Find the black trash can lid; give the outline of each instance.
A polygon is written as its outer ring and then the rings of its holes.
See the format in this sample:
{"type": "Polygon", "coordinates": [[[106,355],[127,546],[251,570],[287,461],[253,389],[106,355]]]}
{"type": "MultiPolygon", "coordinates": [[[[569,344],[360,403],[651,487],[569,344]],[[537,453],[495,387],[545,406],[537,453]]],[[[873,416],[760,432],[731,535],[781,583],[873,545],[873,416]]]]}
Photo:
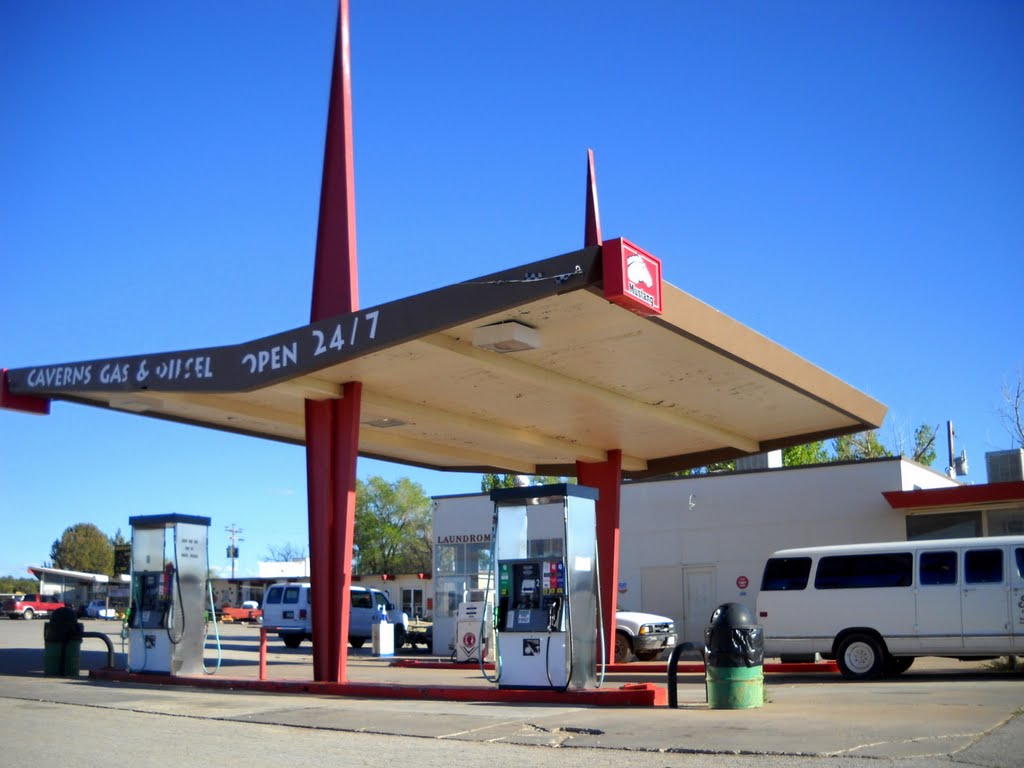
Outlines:
{"type": "Polygon", "coordinates": [[[710,626],[733,628],[747,628],[756,626],[753,615],[747,607],[739,603],[731,602],[717,606],[710,620],[710,626]]]}

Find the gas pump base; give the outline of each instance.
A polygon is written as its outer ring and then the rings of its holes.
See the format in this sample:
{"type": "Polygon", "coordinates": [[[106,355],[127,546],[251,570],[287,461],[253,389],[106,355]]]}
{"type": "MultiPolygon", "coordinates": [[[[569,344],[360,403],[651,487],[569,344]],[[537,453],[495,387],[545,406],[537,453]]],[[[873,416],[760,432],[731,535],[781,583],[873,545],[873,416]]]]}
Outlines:
{"type": "Polygon", "coordinates": [[[668,702],[667,689],[650,683],[630,684],[615,688],[558,691],[554,689],[498,689],[493,687],[431,686],[375,683],[333,683],[309,681],[234,679],[206,676],[164,675],[102,669],[89,671],[90,679],[144,684],[192,686],[196,688],[368,698],[524,704],[540,704],[574,706],[643,707],[666,707],[668,702]]]}

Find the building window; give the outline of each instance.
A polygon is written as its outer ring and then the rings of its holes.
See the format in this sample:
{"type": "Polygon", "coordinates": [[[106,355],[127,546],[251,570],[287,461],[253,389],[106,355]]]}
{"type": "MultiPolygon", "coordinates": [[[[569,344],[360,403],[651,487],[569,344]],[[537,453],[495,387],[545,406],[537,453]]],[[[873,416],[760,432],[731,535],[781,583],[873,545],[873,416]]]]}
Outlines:
{"type": "Polygon", "coordinates": [[[1015,509],[1011,510],[993,510],[988,513],[988,535],[992,536],[1013,535],[1024,535],[1024,509],[1015,509]]]}
{"type": "Polygon", "coordinates": [[[982,536],[982,517],[980,512],[976,511],[914,515],[906,517],[907,541],[938,539],[976,537],[982,536]]]}
{"type": "Polygon", "coordinates": [[[425,615],[424,604],[424,590],[421,588],[403,588],[401,592],[402,605],[402,609],[411,619],[421,619],[425,615]]]}
{"type": "Polygon", "coordinates": [[[455,616],[459,603],[466,599],[468,592],[493,588],[490,575],[491,541],[453,544],[439,544],[435,546],[435,560],[436,564],[434,618],[441,616],[455,616]]]}

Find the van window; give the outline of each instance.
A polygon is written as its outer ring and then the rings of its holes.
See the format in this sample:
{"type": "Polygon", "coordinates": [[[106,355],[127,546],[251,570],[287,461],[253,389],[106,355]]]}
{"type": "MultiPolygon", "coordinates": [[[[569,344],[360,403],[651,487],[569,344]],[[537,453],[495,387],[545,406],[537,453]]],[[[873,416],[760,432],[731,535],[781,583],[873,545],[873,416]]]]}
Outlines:
{"type": "Polygon", "coordinates": [[[766,564],[762,581],[761,590],[769,591],[802,590],[806,588],[810,574],[811,558],[807,557],[796,557],[794,558],[770,558],[766,564]]]}
{"type": "Polygon", "coordinates": [[[1024,548],[1019,547],[1015,549],[1015,558],[1018,578],[1024,578],[1024,548]]]}
{"type": "Polygon", "coordinates": [[[370,593],[366,591],[353,591],[350,593],[351,597],[351,608],[372,608],[373,606],[370,593]]]}
{"type": "Polygon", "coordinates": [[[265,598],[265,604],[280,604],[283,591],[283,587],[279,586],[273,586],[268,591],[265,598]]]}
{"type": "Polygon", "coordinates": [[[939,552],[922,552],[920,556],[919,572],[920,584],[925,585],[948,585],[957,583],[957,553],[953,551],[943,551],[939,552]]]}
{"type": "Polygon", "coordinates": [[[964,564],[965,576],[965,583],[971,584],[984,583],[999,583],[1003,581],[1003,553],[1001,549],[986,549],[982,550],[968,550],[965,554],[964,564]]]}
{"type": "Polygon", "coordinates": [[[282,601],[283,604],[293,605],[298,603],[301,588],[296,585],[285,586],[282,601]]]}
{"type": "Polygon", "coordinates": [[[912,583],[913,558],[910,552],[889,553],[823,557],[819,561],[815,579],[815,588],[822,589],[909,587],[912,583]]]}

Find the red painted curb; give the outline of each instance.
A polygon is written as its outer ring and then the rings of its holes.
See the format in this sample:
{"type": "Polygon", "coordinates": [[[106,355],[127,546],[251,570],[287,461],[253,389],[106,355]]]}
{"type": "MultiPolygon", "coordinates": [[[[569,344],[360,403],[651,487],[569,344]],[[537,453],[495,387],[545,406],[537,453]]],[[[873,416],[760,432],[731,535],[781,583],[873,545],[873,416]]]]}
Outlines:
{"type": "Polygon", "coordinates": [[[280,693],[301,693],[370,698],[510,703],[527,703],[604,706],[667,706],[668,698],[666,689],[649,683],[625,685],[618,688],[577,691],[533,690],[515,690],[492,688],[475,688],[452,686],[409,686],[389,684],[351,683],[331,683],[308,681],[267,681],[205,677],[176,676],[157,674],[139,674],[118,670],[91,670],[89,676],[94,679],[157,685],[170,685],[280,693]]]}

